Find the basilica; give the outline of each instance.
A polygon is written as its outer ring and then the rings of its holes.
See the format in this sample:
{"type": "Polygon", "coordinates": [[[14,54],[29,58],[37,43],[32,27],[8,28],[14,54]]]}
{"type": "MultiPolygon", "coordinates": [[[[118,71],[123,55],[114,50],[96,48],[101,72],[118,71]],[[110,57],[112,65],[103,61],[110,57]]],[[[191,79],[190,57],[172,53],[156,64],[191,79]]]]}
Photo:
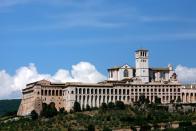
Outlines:
{"type": "Polygon", "coordinates": [[[42,103],[51,104],[49,103],[54,102],[57,109],[63,108],[68,111],[72,110],[75,101],[79,102],[82,108],[86,108],[87,104],[91,107],[100,107],[102,103],[107,103],[111,102],[122,101],[126,104],[131,104],[138,101],[140,96],[143,95],[150,101],[148,102],[154,102],[156,97],[161,98],[161,103],[166,104],[179,100],[183,103],[196,103],[196,87],[193,85],[183,85],[178,81],[177,76],[173,69],[172,65],[169,64],[167,67],[159,68],[154,68],[149,66],[149,51],[145,49],[139,49],[135,51],[135,68],[127,64],[120,66],[116,66],[108,69],[108,79],[104,81],[97,83],[65,82],[67,83],[53,83],[47,80],[42,80],[27,84],[25,89],[22,90],[22,98],[20,106],[17,113],[18,116],[25,116],[30,114],[34,109],[39,115],[42,110],[42,103]]]}

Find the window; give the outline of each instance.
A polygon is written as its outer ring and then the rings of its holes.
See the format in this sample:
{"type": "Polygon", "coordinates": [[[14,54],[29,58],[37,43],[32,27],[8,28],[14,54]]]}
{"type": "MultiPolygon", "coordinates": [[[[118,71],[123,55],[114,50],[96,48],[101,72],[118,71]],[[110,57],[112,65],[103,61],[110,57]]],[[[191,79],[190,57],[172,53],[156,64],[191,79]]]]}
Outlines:
{"type": "Polygon", "coordinates": [[[49,96],[51,96],[51,90],[49,90],[49,96]]]}
{"type": "Polygon", "coordinates": [[[124,72],[124,77],[129,77],[129,74],[127,69],[125,69],[124,72]]]}
{"type": "Polygon", "coordinates": [[[109,89],[107,89],[107,94],[109,94],[109,89]]]}
{"type": "Polygon", "coordinates": [[[111,78],[113,78],[113,72],[111,70],[111,78]]]}
{"type": "Polygon", "coordinates": [[[99,94],[101,94],[101,89],[99,89],[99,94]]]}
{"type": "Polygon", "coordinates": [[[123,95],[125,95],[125,89],[123,89],[123,95]]]}
{"type": "Polygon", "coordinates": [[[47,90],[45,90],[45,94],[47,97],[47,90]]]}
{"type": "Polygon", "coordinates": [[[115,94],[117,94],[117,89],[115,89],[115,94]]]}
{"type": "Polygon", "coordinates": [[[119,94],[121,94],[121,89],[119,89],[119,94]]]}
{"type": "Polygon", "coordinates": [[[111,94],[113,94],[113,89],[111,89],[111,94]]]}

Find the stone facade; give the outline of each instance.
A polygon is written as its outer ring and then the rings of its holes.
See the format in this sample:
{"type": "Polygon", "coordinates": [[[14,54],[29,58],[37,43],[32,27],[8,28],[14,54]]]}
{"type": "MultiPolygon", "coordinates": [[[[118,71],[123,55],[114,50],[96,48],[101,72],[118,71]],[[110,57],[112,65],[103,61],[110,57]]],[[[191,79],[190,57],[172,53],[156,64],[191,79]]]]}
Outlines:
{"type": "Polygon", "coordinates": [[[108,69],[108,80],[101,82],[92,84],[86,83],[71,82],[63,83],[53,83],[49,81],[45,80],[38,81],[33,83],[27,84],[26,88],[22,90],[22,100],[17,114],[20,116],[25,116],[30,114],[33,109],[39,114],[41,113],[42,109],[42,103],[51,104],[49,103],[54,102],[58,111],[61,108],[65,108],[65,110],[70,111],[73,107],[75,101],[79,102],[82,108],[86,108],[87,104],[91,107],[99,107],[103,103],[122,101],[126,104],[131,104],[138,101],[140,96],[143,95],[151,102],[155,102],[155,97],[161,98],[161,102],[165,104],[170,103],[171,101],[175,102],[180,99],[184,103],[196,103],[196,89],[189,86],[180,84],[177,80],[177,74],[173,70],[173,66],[169,65],[165,68],[149,68],[148,61],[149,54],[147,50],[141,49],[136,51],[135,57],[136,59],[136,69],[126,64],[122,66],[119,66],[108,69]]]}

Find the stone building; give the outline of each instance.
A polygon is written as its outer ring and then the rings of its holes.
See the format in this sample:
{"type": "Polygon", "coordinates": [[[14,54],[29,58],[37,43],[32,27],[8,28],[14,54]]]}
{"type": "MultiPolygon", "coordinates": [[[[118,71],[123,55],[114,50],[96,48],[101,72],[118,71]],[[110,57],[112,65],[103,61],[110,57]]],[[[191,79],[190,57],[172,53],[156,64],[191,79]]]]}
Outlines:
{"type": "Polygon", "coordinates": [[[53,83],[49,81],[45,80],[38,81],[33,83],[27,84],[26,88],[22,90],[22,100],[17,114],[20,116],[24,116],[30,114],[33,109],[40,114],[42,107],[42,103],[51,104],[49,103],[54,102],[58,111],[61,108],[65,108],[65,110],[70,111],[73,107],[75,101],[79,102],[82,108],[86,108],[87,104],[91,107],[99,107],[103,103],[122,101],[126,104],[131,104],[139,100],[140,95],[144,95],[151,102],[155,102],[155,97],[161,98],[161,102],[165,104],[175,101],[180,99],[183,103],[196,103],[196,88],[190,88],[181,84],[177,80],[177,74],[173,71],[173,67],[170,65],[164,68],[153,68],[149,67],[149,54],[148,50],[144,49],[140,49],[135,52],[135,60],[136,66],[132,67],[127,64],[120,66],[113,67],[108,69],[108,79],[104,81],[97,83],[92,84],[92,83],[69,82],[65,83],[53,83]]]}

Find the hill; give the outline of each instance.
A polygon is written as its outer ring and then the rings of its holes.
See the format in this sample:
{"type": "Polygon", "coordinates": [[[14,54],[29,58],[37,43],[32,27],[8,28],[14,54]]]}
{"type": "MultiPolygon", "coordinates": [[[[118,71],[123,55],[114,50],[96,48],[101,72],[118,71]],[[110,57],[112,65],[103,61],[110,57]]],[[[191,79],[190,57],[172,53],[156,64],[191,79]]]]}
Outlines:
{"type": "Polygon", "coordinates": [[[76,131],[90,131],[101,130],[105,131],[120,130],[131,130],[141,129],[141,131],[145,131],[153,129],[156,130],[161,130],[162,128],[166,128],[166,131],[172,131],[176,130],[179,131],[183,130],[196,131],[196,112],[189,111],[187,112],[175,111],[177,112],[168,112],[164,106],[153,104],[137,104],[133,106],[129,105],[125,106],[118,102],[114,103],[110,103],[107,105],[103,103],[100,108],[90,108],[80,111],[75,112],[78,106],[74,106],[74,110],[69,113],[63,110],[62,110],[53,116],[48,116],[48,112],[50,115],[54,111],[53,107],[49,106],[43,110],[42,116],[35,119],[33,119],[34,114],[29,117],[7,117],[9,118],[2,117],[2,120],[0,120],[0,130],[13,130],[18,131],[22,130],[35,131],[40,131],[44,130],[47,131],[51,130],[58,131],[67,131],[71,130],[76,131]],[[171,129],[175,127],[177,129],[171,129]]]}
{"type": "Polygon", "coordinates": [[[4,115],[4,114],[12,112],[16,112],[18,110],[21,100],[22,99],[13,99],[9,100],[0,100],[0,116],[4,115]]]}

